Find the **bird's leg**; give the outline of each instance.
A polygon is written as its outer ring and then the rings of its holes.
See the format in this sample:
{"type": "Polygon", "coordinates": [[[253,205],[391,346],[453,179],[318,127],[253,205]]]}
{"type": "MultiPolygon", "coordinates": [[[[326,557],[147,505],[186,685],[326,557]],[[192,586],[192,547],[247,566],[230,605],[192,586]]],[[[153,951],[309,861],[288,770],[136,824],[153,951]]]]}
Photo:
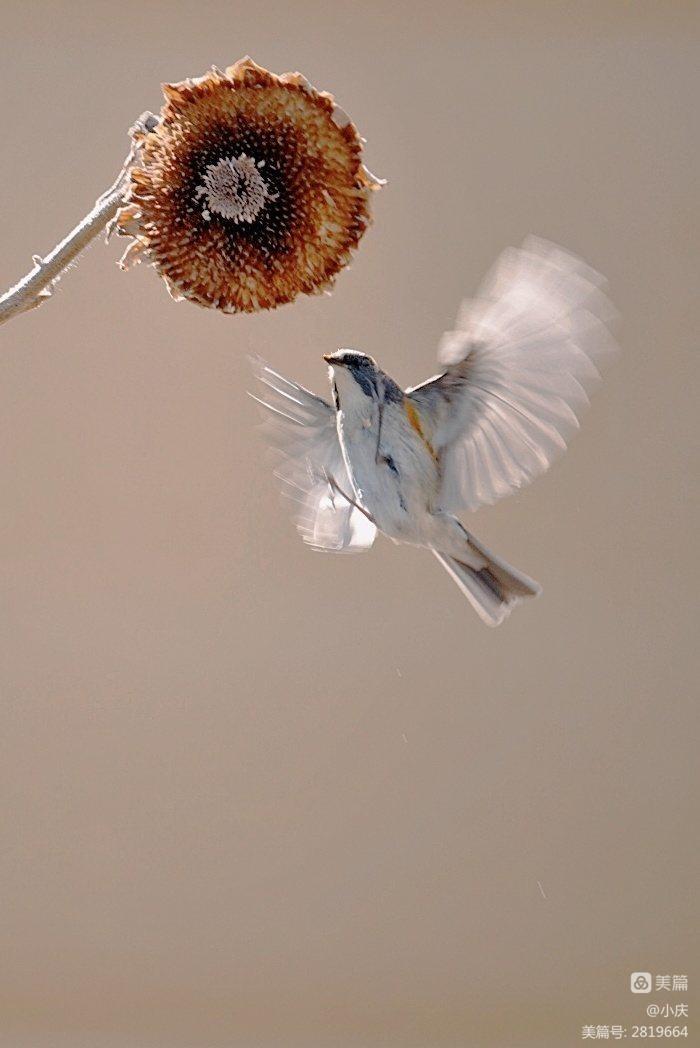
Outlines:
{"type": "Polygon", "coordinates": [[[332,490],[336,491],[344,499],[361,513],[374,525],[375,523],[370,514],[352,498],[346,494],[331,475],[326,474],[327,481],[332,490]]]}

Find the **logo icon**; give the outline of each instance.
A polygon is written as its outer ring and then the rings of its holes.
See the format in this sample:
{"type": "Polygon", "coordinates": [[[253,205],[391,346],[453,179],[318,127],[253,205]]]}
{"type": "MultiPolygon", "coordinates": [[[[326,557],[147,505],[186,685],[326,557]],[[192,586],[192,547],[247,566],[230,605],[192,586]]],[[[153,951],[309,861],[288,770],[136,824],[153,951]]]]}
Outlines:
{"type": "Polygon", "coordinates": [[[650,972],[633,972],[630,976],[630,989],[632,993],[650,993],[652,988],[652,977],[650,972]]]}

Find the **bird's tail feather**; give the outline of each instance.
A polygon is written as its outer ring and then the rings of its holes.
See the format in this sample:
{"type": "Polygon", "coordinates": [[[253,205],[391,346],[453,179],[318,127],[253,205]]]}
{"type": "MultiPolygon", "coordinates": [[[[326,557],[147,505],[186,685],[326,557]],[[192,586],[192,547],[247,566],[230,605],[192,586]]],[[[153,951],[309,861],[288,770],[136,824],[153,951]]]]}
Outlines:
{"type": "Polygon", "coordinates": [[[515,605],[525,598],[539,595],[541,588],[536,582],[492,554],[470,537],[470,545],[480,553],[487,563],[479,569],[472,567],[454,557],[434,549],[433,553],[454,580],[485,623],[490,626],[498,626],[509,615],[515,605]]]}

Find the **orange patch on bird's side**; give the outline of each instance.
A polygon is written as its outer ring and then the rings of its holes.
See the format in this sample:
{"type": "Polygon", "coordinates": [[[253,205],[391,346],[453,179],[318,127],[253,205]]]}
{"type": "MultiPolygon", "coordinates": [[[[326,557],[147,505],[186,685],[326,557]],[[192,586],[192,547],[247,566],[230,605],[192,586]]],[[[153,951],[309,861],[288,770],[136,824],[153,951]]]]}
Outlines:
{"type": "Polygon", "coordinates": [[[404,404],[407,416],[412,427],[419,436],[429,451],[432,457],[437,461],[437,456],[433,447],[429,440],[425,436],[418,411],[414,405],[409,399],[405,399],[404,404]]]}

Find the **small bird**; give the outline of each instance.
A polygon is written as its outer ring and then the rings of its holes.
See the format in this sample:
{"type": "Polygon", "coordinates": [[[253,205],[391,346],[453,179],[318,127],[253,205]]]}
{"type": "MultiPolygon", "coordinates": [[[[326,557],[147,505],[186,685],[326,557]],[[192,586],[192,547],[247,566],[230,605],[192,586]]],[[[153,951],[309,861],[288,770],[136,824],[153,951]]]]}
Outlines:
{"type": "Polygon", "coordinates": [[[276,474],[300,506],[296,525],[304,541],[317,551],[358,552],[370,548],[378,530],[395,542],[428,548],[448,572],[488,626],[499,625],[519,601],[540,594],[541,586],[490,551],[464,527],[455,514],[497,501],[546,471],[579,425],[578,418],[600,376],[598,365],[615,347],[608,328],[613,315],[600,275],[574,256],[548,242],[529,236],[521,247],[504,250],[474,299],[464,301],[454,330],[443,336],[437,357],[445,370],[419,385],[403,390],[367,354],[346,348],[327,355],[333,405],[278,373],[262,360],[252,362],[264,395],[255,398],[266,411],[268,437],[281,456],[276,474]]]}

